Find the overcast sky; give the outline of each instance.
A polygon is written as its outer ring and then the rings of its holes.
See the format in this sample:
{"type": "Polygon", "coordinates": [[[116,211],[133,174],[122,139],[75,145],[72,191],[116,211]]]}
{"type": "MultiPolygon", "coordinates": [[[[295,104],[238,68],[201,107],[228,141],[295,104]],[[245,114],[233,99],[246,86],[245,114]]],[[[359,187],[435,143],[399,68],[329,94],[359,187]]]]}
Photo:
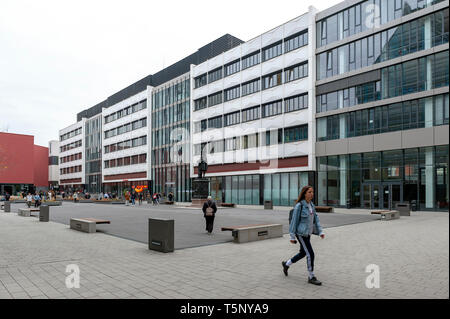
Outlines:
{"type": "Polygon", "coordinates": [[[111,95],[148,75],[153,74],[191,54],[204,45],[228,33],[242,40],[247,41],[304,13],[313,5],[320,11],[342,1],[338,0],[237,0],[151,1],[131,0],[127,1],[79,0],[75,1],[63,0],[0,0],[0,130],[13,133],[34,135],[36,145],[48,146],[48,141],[58,138],[59,130],[76,122],[76,114],[104,100],[111,95]]]}

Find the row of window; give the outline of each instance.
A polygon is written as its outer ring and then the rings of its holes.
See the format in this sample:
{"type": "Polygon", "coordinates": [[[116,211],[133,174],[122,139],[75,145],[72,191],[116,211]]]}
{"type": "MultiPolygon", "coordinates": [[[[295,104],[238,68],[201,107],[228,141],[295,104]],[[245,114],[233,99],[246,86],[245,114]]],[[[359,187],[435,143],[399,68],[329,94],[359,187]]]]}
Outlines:
{"type": "Polygon", "coordinates": [[[407,94],[424,91],[449,85],[448,65],[448,50],[443,52],[418,59],[409,61],[388,67],[381,70],[381,80],[367,83],[337,91],[332,92],[316,96],[316,108],[318,113],[324,112],[371,102],[407,94]]]}
{"type": "Polygon", "coordinates": [[[60,158],[60,164],[65,163],[73,161],[80,160],[82,159],[82,153],[79,153],[75,154],[63,157],[60,158]]]}
{"type": "Polygon", "coordinates": [[[82,171],[82,167],[83,166],[79,165],[77,166],[76,166],[65,168],[60,169],[60,175],[64,175],[68,174],[77,173],[82,171]]]}
{"type": "Polygon", "coordinates": [[[186,122],[177,124],[175,125],[152,131],[152,149],[162,146],[167,145],[173,144],[179,142],[183,139],[187,139],[189,135],[190,129],[190,122],[186,122]]]}
{"type": "Polygon", "coordinates": [[[147,100],[144,100],[139,102],[120,110],[111,114],[107,116],[105,116],[105,124],[109,123],[116,120],[131,114],[147,108],[147,100]]]}
{"type": "Polygon", "coordinates": [[[160,128],[164,126],[173,124],[180,121],[189,120],[190,116],[190,101],[185,101],[185,102],[177,104],[172,105],[164,109],[153,112],[152,117],[152,124],[153,122],[152,128],[160,128]]]}
{"type": "Polygon", "coordinates": [[[160,89],[156,92],[153,92],[152,97],[152,110],[158,109],[165,106],[190,98],[190,79],[188,78],[182,81],[164,88],[160,89]]]}
{"type": "Polygon", "coordinates": [[[104,149],[105,154],[127,149],[145,145],[147,144],[147,136],[144,136],[132,139],[131,139],[117,143],[105,146],[104,149]]]}
{"type": "Polygon", "coordinates": [[[266,61],[283,54],[283,42],[284,44],[284,54],[301,47],[308,45],[308,34],[307,29],[303,31],[260,50],[259,50],[227,64],[222,67],[212,70],[195,78],[194,80],[195,84],[195,88],[197,88],[216,81],[224,77],[231,75],[260,63],[262,56],[262,62],[266,61]]]}
{"type": "Polygon", "coordinates": [[[82,146],[82,140],[79,140],[74,142],[60,147],[60,153],[73,149],[77,148],[82,146]]]}
{"type": "Polygon", "coordinates": [[[435,4],[444,0],[367,0],[324,19],[316,23],[316,44],[318,48],[346,38],[353,35],[385,24],[393,20],[409,14],[416,11],[435,4]]]}
{"type": "Polygon", "coordinates": [[[115,136],[123,134],[127,132],[133,131],[147,126],[147,117],[131,122],[107,131],[105,131],[105,139],[115,136]]]}
{"type": "Polygon", "coordinates": [[[194,133],[202,132],[208,129],[219,128],[234,125],[259,119],[277,115],[283,113],[283,100],[284,102],[284,112],[286,113],[308,108],[308,93],[303,94],[275,101],[261,105],[230,113],[208,119],[205,119],[194,123],[194,133]]]}
{"type": "Polygon", "coordinates": [[[346,113],[317,119],[317,140],[322,141],[381,133],[427,127],[449,124],[449,94],[431,97],[383,106],[346,113]]]}
{"type": "Polygon", "coordinates": [[[140,164],[146,163],[147,161],[147,154],[139,154],[141,155],[136,155],[119,158],[115,159],[107,160],[104,161],[104,169],[109,168],[125,166],[140,164]]]}
{"type": "Polygon", "coordinates": [[[322,53],[316,56],[317,64],[317,74],[318,80],[341,74],[395,58],[443,44],[449,42],[449,10],[447,9],[435,13],[370,36],[347,44],[322,53]]]}
{"type": "Polygon", "coordinates": [[[212,154],[227,151],[233,151],[237,150],[274,145],[293,142],[307,140],[308,138],[308,124],[288,128],[271,130],[263,132],[240,136],[204,143],[194,145],[194,155],[201,155],[203,148],[203,154],[212,154]]]}
{"type": "Polygon", "coordinates": [[[78,128],[62,135],[60,137],[60,141],[63,141],[70,138],[81,134],[82,132],[82,127],[78,128]]]}
{"type": "Polygon", "coordinates": [[[268,89],[283,84],[283,70],[284,72],[284,84],[308,76],[308,62],[304,62],[299,64],[262,77],[262,78],[255,79],[237,86],[203,97],[194,101],[194,109],[195,111],[209,107],[241,97],[261,91],[261,81],[262,83],[262,89],[268,89]]]}

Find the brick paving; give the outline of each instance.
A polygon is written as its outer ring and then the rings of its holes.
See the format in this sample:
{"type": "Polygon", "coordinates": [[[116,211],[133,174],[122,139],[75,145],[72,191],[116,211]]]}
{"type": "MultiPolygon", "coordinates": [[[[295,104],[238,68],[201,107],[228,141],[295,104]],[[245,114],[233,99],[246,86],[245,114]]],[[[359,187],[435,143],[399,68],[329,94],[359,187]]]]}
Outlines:
{"type": "Polygon", "coordinates": [[[390,221],[375,221],[327,228],[325,240],[314,237],[312,242],[316,255],[316,276],[324,283],[320,288],[307,283],[306,259],[302,260],[290,268],[288,278],[283,275],[280,262],[298,253],[298,245],[289,244],[289,235],[280,238],[242,244],[226,243],[183,249],[167,254],[148,250],[146,244],[101,233],[89,234],[72,230],[66,225],[54,222],[43,223],[32,217],[19,217],[16,213],[0,213],[0,298],[72,298],[251,298],[296,298],[449,298],[449,213],[423,212],[412,212],[412,216],[390,221]],[[365,269],[368,264],[377,264],[380,269],[380,288],[368,289],[365,285],[367,275],[365,269]],[[80,270],[80,288],[67,289],[66,284],[66,266],[70,264],[77,264],[80,270]]]}

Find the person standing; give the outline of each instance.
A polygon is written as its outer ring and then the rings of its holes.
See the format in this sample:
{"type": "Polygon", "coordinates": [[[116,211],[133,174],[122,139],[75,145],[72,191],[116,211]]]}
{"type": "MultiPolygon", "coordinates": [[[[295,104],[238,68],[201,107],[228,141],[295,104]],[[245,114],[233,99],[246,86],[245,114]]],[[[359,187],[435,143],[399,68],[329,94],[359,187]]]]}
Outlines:
{"type": "Polygon", "coordinates": [[[34,197],[35,202],[34,206],[35,204],[35,208],[38,208],[40,205],[41,198],[39,194],[37,192],[34,197]]]}
{"type": "Polygon", "coordinates": [[[132,206],[135,206],[136,193],[133,191],[131,195],[131,198],[132,206]]]}
{"type": "Polygon", "coordinates": [[[143,200],[143,194],[141,193],[140,192],[138,196],[139,204],[140,205],[141,205],[143,200]]]}
{"type": "Polygon", "coordinates": [[[125,206],[129,206],[130,196],[130,194],[127,190],[124,196],[125,198],[125,206]]]}
{"type": "Polygon", "coordinates": [[[289,230],[290,234],[290,242],[293,244],[297,244],[297,239],[300,245],[300,252],[290,259],[286,261],[282,261],[283,272],[287,277],[289,267],[306,256],[309,275],[308,283],[316,285],[320,285],[322,284],[316,277],[314,273],[314,261],[315,255],[311,243],[311,234],[319,235],[323,240],[325,236],[324,234],[312,200],[314,196],[314,189],[310,186],[304,186],[301,191],[293,212],[289,230]]]}
{"type": "Polygon", "coordinates": [[[210,236],[213,230],[213,227],[215,215],[217,211],[217,207],[211,196],[208,196],[207,200],[204,204],[202,209],[206,223],[206,231],[207,231],[210,236]]]}
{"type": "Polygon", "coordinates": [[[78,202],[77,201],[78,196],[77,192],[74,192],[73,197],[74,203],[78,202]]]}
{"type": "Polygon", "coordinates": [[[32,201],[33,199],[33,195],[32,197],[31,193],[28,193],[27,197],[26,195],[27,205],[29,209],[31,206],[32,201]]]}
{"type": "Polygon", "coordinates": [[[5,197],[5,201],[9,201],[10,200],[10,196],[9,192],[6,192],[5,197]]]}

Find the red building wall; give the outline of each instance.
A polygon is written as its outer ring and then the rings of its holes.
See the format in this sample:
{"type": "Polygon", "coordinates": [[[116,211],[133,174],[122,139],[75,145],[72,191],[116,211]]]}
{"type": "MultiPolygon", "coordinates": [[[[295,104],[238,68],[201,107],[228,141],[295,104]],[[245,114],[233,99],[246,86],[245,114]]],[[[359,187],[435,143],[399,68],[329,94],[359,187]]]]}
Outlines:
{"type": "Polygon", "coordinates": [[[48,148],[40,146],[34,145],[34,136],[6,133],[0,133],[0,184],[33,184],[36,186],[48,186],[48,148]]]}
{"type": "Polygon", "coordinates": [[[34,145],[34,176],[33,183],[35,186],[39,186],[44,187],[48,186],[48,162],[49,162],[48,158],[49,154],[48,149],[49,148],[40,146],[34,145]]]}

